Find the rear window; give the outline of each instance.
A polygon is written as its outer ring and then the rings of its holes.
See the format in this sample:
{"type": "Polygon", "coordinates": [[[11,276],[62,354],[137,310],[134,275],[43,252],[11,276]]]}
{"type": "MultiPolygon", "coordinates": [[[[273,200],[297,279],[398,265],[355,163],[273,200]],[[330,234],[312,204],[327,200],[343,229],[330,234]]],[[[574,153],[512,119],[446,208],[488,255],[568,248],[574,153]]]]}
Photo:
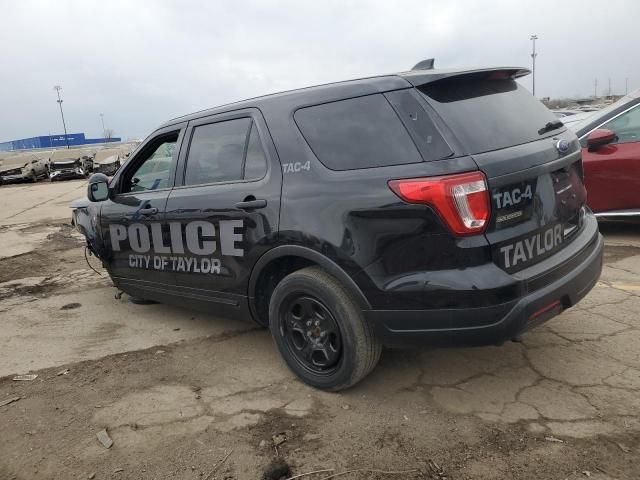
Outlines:
{"type": "Polygon", "coordinates": [[[549,136],[557,135],[561,130],[554,130],[541,135],[537,132],[548,123],[558,120],[554,114],[514,80],[510,79],[453,79],[431,83],[418,88],[461,142],[468,153],[478,153],[490,151],[530,142],[549,136]]]}
{"type": "Polygon", "coordinates": [[[381,95],[377,94],[334,102],[300,109],[294,114],[295,121],[317,158],[327,167],[334,170],[349,170],[421,162],[422,158],[411,138],[388,101],[381,95]]]}

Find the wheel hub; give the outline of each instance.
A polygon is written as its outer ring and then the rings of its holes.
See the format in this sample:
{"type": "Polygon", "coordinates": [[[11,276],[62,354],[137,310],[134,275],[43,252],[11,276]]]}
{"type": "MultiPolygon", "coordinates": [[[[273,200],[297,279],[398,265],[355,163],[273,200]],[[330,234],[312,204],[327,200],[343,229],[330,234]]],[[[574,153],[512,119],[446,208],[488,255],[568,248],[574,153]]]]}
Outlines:
{"type": "Polygon", "coordinates": [[[316,298],[305,295],[297,295],[284,302],[280,317],[280,333],[284,338],[289,349],[299,363],[307,369],[317,374],[327,374],[336,368],[342,354],[342,343],[340,330],[336,321],[329,309],[316,298]]]}

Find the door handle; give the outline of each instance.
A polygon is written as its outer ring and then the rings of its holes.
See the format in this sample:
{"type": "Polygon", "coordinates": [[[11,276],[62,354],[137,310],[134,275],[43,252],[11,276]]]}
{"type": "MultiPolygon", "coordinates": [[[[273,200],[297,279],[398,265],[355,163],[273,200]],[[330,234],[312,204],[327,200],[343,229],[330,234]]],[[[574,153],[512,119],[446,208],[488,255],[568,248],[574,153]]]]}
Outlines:
{"type": "Polygon", "coordinates": [[[144,208],[140,210],[139,211],[140,214],[145,215],[154,215],[158,213],[158,209],[154,207],[147,207],[149,208],[144,208]]]}
{"type": "Polygon", "coordinates": [[[254,199],[252,200],[246,200],[235,204],[235,208],[246,210],[258,209],[266,207],[267,203],[266,199],[254,199]]]}

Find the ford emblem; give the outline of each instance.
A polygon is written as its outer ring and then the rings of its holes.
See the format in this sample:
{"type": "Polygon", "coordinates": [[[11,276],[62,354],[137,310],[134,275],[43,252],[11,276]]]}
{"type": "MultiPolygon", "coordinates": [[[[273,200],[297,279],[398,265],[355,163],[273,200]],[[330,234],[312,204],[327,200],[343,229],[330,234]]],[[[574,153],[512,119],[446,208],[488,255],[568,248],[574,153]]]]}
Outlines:
{"type": "Polygon", "coordinates": [[[562,139],[556,143],[556,147],[559,152],[563,154],[569,151],[570,145],[566,140],[562,139]]]}

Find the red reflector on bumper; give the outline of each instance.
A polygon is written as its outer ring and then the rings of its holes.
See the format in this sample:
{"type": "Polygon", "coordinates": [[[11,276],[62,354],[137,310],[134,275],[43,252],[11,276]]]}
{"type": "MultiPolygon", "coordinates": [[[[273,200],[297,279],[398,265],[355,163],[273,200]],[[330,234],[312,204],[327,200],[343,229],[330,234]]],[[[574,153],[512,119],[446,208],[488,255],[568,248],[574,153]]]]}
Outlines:
{"type": "Polygon", "coordinates": [[[559,299],[540,309],[535,312],[529,317],[529,321],[535,320],[537,318],[545,314],[550,313],[556,314],[562,312],[562,305],[559,299]]]}

